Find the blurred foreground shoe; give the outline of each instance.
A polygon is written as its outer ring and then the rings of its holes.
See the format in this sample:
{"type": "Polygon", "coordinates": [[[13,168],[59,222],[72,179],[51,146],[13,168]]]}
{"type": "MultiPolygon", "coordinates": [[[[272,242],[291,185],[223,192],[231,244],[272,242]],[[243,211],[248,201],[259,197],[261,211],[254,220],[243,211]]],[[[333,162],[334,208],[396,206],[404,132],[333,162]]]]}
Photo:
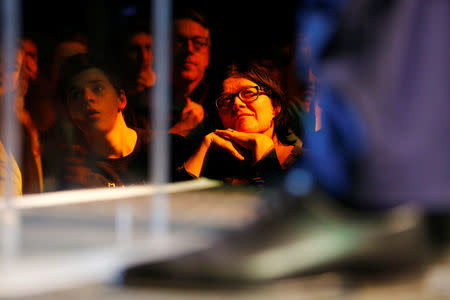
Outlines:
{"type": "MultiPolygon", "coordinates": [[[[119,282],[124,284],[141,285],[160,283],[172,285],[204,286],[219,285],[242,285],[259,283],[295,275],[305,275],[323,272],[347,270],[391,273],[396,270],[419,268],[428,262],[433,252],[427,234],[423,215],[410,207],[399,207],[386,212],[359,212],[340,207],[330,201],[322,193],[318,192],[301,201],[292,201],[280,211],[270,209],[271,213],[265,215],[255,223],[240,231],[229,234],[209,249],[161,261],[132,266],[123,271],[119,278],[119,282]]],[[[272,200],[277,197],[286,204],[290,196],[283,192],[273,191],[267,194],[272,200]]]]}

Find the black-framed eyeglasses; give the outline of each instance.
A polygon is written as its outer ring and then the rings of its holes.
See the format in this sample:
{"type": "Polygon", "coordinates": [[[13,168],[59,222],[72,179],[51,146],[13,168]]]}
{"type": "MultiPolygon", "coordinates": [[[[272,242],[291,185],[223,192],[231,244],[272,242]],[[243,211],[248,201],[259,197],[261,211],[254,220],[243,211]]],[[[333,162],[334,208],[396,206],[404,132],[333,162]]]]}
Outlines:
{"type": "Polygon", "coordinates": [[[261,94],[265,94],[270,96],[270,91],[264,91],[261,87],[257,86],[252,86],[250,87],[246,87],[233,94],[229,94],[223,95],[216,99],[216,106],[219,111],[227,110],[231,109],[234,103],[236,96],[245,103],[250,103],[256,101],[261,94]]]}
{"type": "Polygon", "coordinates": [[[196,36],[190,38],[178,35],[177,34],[174,38],[174,47],[176,48],[180,48],[188,44],[189,41],[191,41],[194,49],[195,51],[199,51],[209,46],[209,38],[206,37],[196,36]]]}

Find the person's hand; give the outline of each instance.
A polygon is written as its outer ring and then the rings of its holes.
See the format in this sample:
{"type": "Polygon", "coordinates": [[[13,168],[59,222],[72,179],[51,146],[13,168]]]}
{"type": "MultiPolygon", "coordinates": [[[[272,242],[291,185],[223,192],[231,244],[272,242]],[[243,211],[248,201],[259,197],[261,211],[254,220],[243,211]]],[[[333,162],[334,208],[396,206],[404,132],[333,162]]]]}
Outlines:
{"type": "Polygon", "coordinates": [[[215,133],[211,133],[207,135],[206,135],[203,141],[202,146],[208,149],[212,147],[214,148],[223,150],[229,153],[239,160],[245,160],[244,153],[235,145],[231,139],[224,137],[219,134],[215,133]]]}
{"type": "Polygon", "coordinates": [[[186,99],[186,104],[181,113],[180,120],[168,131],[171,133],[180,135],[186,137],[192,129],[194,129],[197,125],[201,123],[204,117],[204,111],[203,107],[199,104],[193,101],[189,98],[186,99]]]}
{"type": "Polygon", "coordinates": [[[29,55],[25,54],[24,59],[23,73],[23,77],[27,80],[35,80],[37,79],[38,71],[38,66],[36,60],[30,57],[29,55]]]}
{"type": "Polygon", "coordinates": [[[143,88],[143,89],[152,87],[155,84],[156,80],[156,75],[154,71],[152,70],[150,66],[148,66],[140,70],[137,80],[138,87],[139,86],[143,88]]]}
{"type": "Polygon", "coordinates": [[[227,129],[225,130],[216,130],[215,134],[224,139],[232,143],[234,143],[250,151],[253,157],[251,159],[252,163],[256,163],[266,156],[270,151],[274,149],[274,145],[273,140],[266,135],[258,133],[251,133],[241,132],[231,129],[227,129]]]}
{"type": "Polygon", "coordinates": [[[231,129],[226,130],[218,130],[205,136],[200,146],[194,154],[189,158],[185,164],[186,171],[196,177],[199,177],[205,160],[206,155],[210,148],[215,148],[229,153],[236,158],[242,161],[247,160],[252,163],[256,163],[266,156],[274,147],[274,141],[264,134],[239,132],[231,129]],[[249,152],[252,157],[247,157],[249,152]]]}
{"type": "Polygon", "coordinates": [[[184,166],[185,170],[192,175],[196,177],[199,177],[204,164],[206,155],[211,147],[217,148],[225,151],[229,153],[235,157],[240,160],[245,160],[245,158],[241,152],[237,148],[235,144],[231,140],[224,138],[220,136],[215,133],[211,133],[206,135],[203,140],[199,147],[195,152],[186,162],[184,166]]]}

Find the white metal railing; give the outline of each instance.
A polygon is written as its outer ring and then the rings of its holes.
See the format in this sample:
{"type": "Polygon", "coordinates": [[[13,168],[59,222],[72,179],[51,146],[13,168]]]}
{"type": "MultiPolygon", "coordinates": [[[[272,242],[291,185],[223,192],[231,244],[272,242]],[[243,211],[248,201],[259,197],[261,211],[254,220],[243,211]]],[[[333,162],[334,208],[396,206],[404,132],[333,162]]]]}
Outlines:
{"type": "Polygon", "coordinates": [[[13,198],[14,192],[14,187],[13,176],[8,176],[9,170],[13,170],[15,162],[12,158],[15,157],[19,164],[20,152],[21,148],[20,143],[18,122],[14,112],[15,100],[17,95],[15,79],[17,78],[16,74],[20,74],[23,65],[17,63],[17,51],[21,20],[19,12],[21,8],[21,1],[9,0],[2,0],[1,5],[1,29],[2,59],[1,64],[3,76],[3,94],[0,103],[2,107],[1,126],[1,140],[6,151],[7,157],[5,162],[6,166],[5,182],[3,189],[5,198],[3,202],[6,208],[0,218],[2,230],[1,242],[2,256],[4,261],[12,260],[16,255],[20,247],[19,243],[20,227],[20,216],[14,206],[13,198]]]}
{"type": "MultiPolygon", "coordinates": [[[[151,102],[152,112],[151,120],[153,120],[153,138],[151,156],[149,160],[151,163],[151,182],[156,185],[162,185],[168,182],[169,170],[170,147],[167,133],[169,130],[169,108],[171,101],[170,87],[171,65],[170,45],[171,35],[171,21],[172,1],[160,0],[153,0],[153,31],[154,41],[155,71],[157,75],[158,84],[154,88],[151,102]]],[[[156,234],[162,234],[168,231],[168,219],[169,209],[166,193],[158,193],[153,200],[150,214],[152,215],[150,227],[152,232],[156,234]]]]}

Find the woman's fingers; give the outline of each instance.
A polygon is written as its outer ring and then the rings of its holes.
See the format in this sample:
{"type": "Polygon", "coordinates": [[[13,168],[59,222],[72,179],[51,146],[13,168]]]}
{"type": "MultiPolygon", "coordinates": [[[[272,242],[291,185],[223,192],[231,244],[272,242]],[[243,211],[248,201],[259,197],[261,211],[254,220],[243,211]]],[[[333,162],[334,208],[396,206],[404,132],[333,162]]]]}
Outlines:
{"type": "Polygon", "coordinates": [[[215,133],[220,136],[226,139],[231,140],[243,147],[249,149],[250,147],[249,143],[252,139],[253,134],[242,132],[236,131],[232,129],[228,129],[226,130],[216,130],[215,133]]]}
{"type": "Polygon", "coordinates": [[[216,130],[215,134],[221,137],[237,144],[240,146],[249,150],[253,153],[253,160],[256,162],[263,158],[270,150],[274,148],[274,144],[272,139],[265,135],[260,133],[249,133],[236,131],[231,129],[225,130],[216,130]]]}
{"type": "Polygon", "coordinates": [[[240,160],[245,160],[244,156],[236,149],[231,141],[222,137],[218,135],[215,135],[213,142],[215,146],[225,150],[227,151],[235,157],[240,160]]]}

